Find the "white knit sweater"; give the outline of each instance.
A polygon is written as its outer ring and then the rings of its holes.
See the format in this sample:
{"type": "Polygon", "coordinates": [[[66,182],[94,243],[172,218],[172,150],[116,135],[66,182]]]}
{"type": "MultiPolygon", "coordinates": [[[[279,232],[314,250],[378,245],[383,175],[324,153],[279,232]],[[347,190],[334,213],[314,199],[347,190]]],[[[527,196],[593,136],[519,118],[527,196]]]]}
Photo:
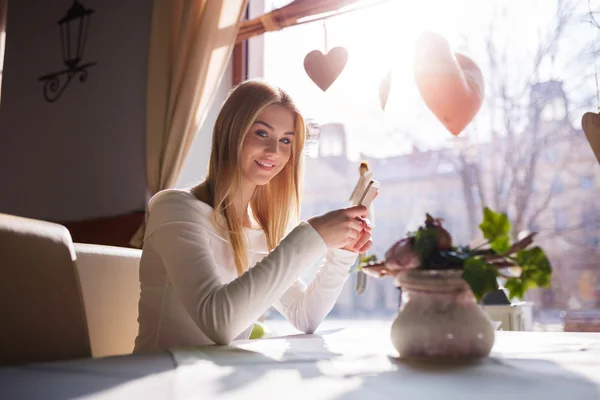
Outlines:
{"type": "Polygon", "coordinates": [[[309,223],[303,222],[293,229],[269,255],[263,230],[247,229],[249,270],[238,278],[231,246],[224,233],[211,222],[213,208],[195,198],[188,190],[169,189],[156,194],[149,202],[149,214],[140,266],[141,295],[139,303],[139,331],[134,351],[149,351],[208,344],[226,344],[237,338],[248,338],[253,323],[272,305],[287,318],[294,327],[303,332],[312,333],[333,307],[349,274],[349,267],[356,261],[356,254],[345,250],[328,250],[324,241],[309,223]],[[322,256],[326,256],[315,278],[307,287],[298,277],[322,256]]]}

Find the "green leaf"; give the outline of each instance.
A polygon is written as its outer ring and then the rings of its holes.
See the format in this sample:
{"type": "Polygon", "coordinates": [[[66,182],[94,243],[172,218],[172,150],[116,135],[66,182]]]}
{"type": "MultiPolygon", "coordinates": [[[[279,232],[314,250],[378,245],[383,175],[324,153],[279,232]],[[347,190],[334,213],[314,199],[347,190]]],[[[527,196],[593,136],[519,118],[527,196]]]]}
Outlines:
{"type": "Polygon", "coordinates": [[[520,278],[512,277],[507,279],[506,283],[504,284],[504,288],[508,290],[509,294],[508,295],[509,299],[512,299],[516,297],[522,300],[527,289],[527,284],[519,279],[520,278]]]}
{"type": "Polygon", "coordinates": [[[511,246],[510,243],[510,239],[508,235],[502,235],[504,236],[499,236],[494,240],[491,243],[491,247],[496,253],[501,254],[505,253],[511,246]]]}
{"type": "Polygon", "coordinates": [[[484,261],[478,258],[470,258],[465,263],[463,271],[463,278],[470,286],[478,302],[482,299],[485,294],[492,292],[498,289],[497,277],[498,273],[497,269],[493,266],[484,262],[484,261]]]}
{"type": "Polygon", "coordinates": [[[438,231],[435,229],[420,228],[415,236],[414,249],[415,253],[419,256],[421,263],[421,268],[427,268],[431,259],[437,248],[438,235],[438,231]]]}
{"type": "Polygon", "coordinates": [[[552,269],[549,261],[543,250],[539,246],[534,248],[518,251],[516,257],[516,262],[522,269],[520,276],[508,278],[504,286],[508,290],[510,299],[516,298],[523,299],[525,294],[528,289],[538,287],[546,287],[550,286],[550,281],[552,269]]]}
{"type": "Polygon", "coordinates": [[[484,237],[492,243],[496,241],[499,238],[506,237],[507,239],[510,229],[510,223],[506,214],[502,213],[497,213],[485,206],[483,213],[483,220],[479,226],[482,232],[484,237]]]}
{"type": "Polygon", "coordinates": [[[375,254],[371,255],[366,254],[363,258],[358,260],[358,263],[354,264],[350,267],[348,272],[351,273],[357,272],[362,270],[362,268],[372,262],[377,262],[377,258],[375,254]]]}
{"type": "Polygon", "coordinates": [[[536,246],[530,249],[518,251],[516,257],[516,261],[522,268],[520,279],[526,283],[528,287],[549,287],[552,269],[549,261],[545,253],[541,248],[536,246]]]}
{"type": "Polygon", "coordinates": [[[365,255],[359,262],[359,268],[361,268],[365,265],[367,265],[371,262],[376,262],[377,260],[377,259],[376,255],[365,255]]]}

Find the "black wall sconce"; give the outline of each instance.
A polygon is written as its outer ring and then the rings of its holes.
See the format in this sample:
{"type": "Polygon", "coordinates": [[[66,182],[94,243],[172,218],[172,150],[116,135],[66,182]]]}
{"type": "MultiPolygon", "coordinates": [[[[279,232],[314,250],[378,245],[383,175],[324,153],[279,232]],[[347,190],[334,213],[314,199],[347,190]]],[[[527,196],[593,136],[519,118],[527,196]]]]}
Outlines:
{"type": "Polygon", "coordinates": [[[91,16],[95,11],[91,9],[87,9],[76,0],[75,0],[63,18],[58,23],[60,30],[60,35],[63,60],[67,68],[56,72],[40,76],[38,80],[44,82],[43,93],[45,99],[49,102],[54,102],[60,97],[74,76],[78,74],[80,82],[84,82],[87,78],[88,74],[87,68],[97,64],[95,62],[91,62],[80,65],[84,52],[91,16]]]}

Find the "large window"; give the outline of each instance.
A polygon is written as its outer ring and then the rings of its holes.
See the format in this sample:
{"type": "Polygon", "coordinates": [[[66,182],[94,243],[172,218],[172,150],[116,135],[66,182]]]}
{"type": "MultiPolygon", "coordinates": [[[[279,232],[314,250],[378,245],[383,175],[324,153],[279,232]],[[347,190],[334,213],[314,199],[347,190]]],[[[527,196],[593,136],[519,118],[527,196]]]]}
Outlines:
{"type": "MultiPolygon", "coordinates": [[[[515,236],[528,231],[539,231],[538,240],[550,256],[554,270],[551,288],[531,290],[525,299],[533,303],[535,329],[562,329],[566,312],[600,309],[600,216],[597,211],[600,188],[600,168],[581,129],[581,114],[597,109],[592,33],[600,40],[600,31],[589,23],[588,1],[528,0],[516,1],[500,0],[427,0],[419,1],[391,1],[329,19],[264,35],[264,78],[289,90],[305,114],[320,125],[320,140],[317,152],[307,160],[303,218],[345,205],[358,176],[358,163],[367,159],[382,187],[375,204],[374,252],[381,257],[391,244],[423,221],[425,211],[444,218],[456,241],[466,243],[477,238],[482,206],[509,213],[515,236]],[[432,30],[443,35],[455,51],[463,52],[475,60],[483,70],[486,86],[485,102],[475,119],[459,137],[453,137],[426,107],[415,84],[412,69],[415,42],[422,31],[432,30]],[[322,92],[310,79],[303,68],[304,55],[315,49],[325,51],[325,47],[344,46],[350,55],[346,67],[327,92],[322,92]],[[392,73],[391,91],[385,111],[380,108],[378,86],[388,71],[392,73]]],[[[397,310],[398,292],[389,280],[370,280],[365,295],[355,295],[353,275],[331,315],[350,319],[368,317],[387,318],[397,310]]],[[[266,12],[290,1],[266,1],[266,12]]]]}

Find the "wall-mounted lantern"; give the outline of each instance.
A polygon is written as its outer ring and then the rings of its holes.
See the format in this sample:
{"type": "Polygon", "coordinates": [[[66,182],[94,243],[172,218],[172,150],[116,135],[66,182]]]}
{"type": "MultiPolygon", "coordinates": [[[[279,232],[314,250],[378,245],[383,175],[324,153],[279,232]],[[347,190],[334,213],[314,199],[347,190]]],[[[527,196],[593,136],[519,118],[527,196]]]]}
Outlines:
{"type": "Polygon", "coordinates": [[[72,78],[77,74],[81,83],[86,81],[88,73],[86,69],[96,64],[95,62],[81,64],[83,56],[91,18],[94,10],[85,8],[82,4],[75,0],[63,18],[58,21],[60,32],[62,55],[63,61],[67,68],[56,72],[44,75],[39,77],[39,81],[44,82],[43,93],[45,99],[49,102],[54,102],[59,98],[69,84],[72,78]]]}

